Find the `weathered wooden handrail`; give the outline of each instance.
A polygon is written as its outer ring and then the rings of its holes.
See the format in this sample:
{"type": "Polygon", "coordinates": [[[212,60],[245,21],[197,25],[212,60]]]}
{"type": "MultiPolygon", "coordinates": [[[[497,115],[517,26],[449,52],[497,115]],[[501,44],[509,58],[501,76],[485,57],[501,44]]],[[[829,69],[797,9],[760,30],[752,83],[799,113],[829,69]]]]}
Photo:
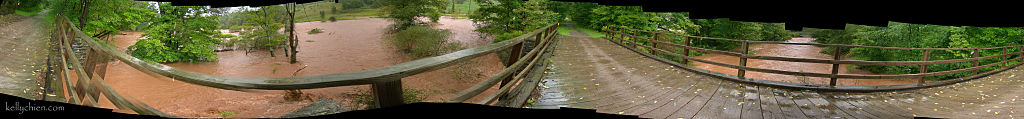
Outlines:
{"type": "MultiPolygon", "coordinates": [[[[154,109],[136,100],[121,96],[102,81],[102,71],[91,71],[96,64],[105,64],[105,57],[109,56],[141,71],[154,73],[188,83],[221,89],[236,90],[258,89],[273,90],[286,90],[319,88],[354,85],[371,84],[376,102],[375,107],[387,107],[402,104],[401,89],[401,78],[438,69],[481,56],[513,47],[515,51],[520,48],[514,46],[522,46],[525,40],[532,37],[538,38],[539,45],[545,47],[555,34],[557,23],[540,28],[520,36],[504,41],[487,45],[462,50],[439,56],[424,58],[395,65],[362,71],[298,77],[268,78],[264,77],[242,78],[231,78],[204,74],[170,67],[159,63],[143,61],[117,50],[114,46],[94,40],[68,21],[66,17],[58,15],[54,39],[60,40],[65,45],[59,46],[65,60],[71,62],[63,64],[71,64],[78,77],[77,85],[71,85],[70,76],[67,66],[60,64],[64,69],[66,87],[70,92],[70,103],[96,106],[96,97],[100,94],[105,96],[119,108],[124,109],[130,109],[140,114],[165,116],[169,117],[173,116],[154,109]],[[89,46],[90,52],[85,64],[80,63],[74,54],[69,53],[72,38],[89,46]]],[[[547,49],[538,47],[525,57],[517,58],[520,52],[513,52],[514,59],[509,59],[516,64],[502,71],[507,73],[501,74],[479,84],[491,86],[498,82],[493,79],[502,79],[509,76],[511,72],[516,70],[524,64],[525,60],[533,58],[535,62],[542,52],[536,49],[547,49]]],[[[471,88],[461,94],[473,96],[478,95],[481,91],[472,91],[486,88],[471,88]]],[[[525,73],[521,73],[515,77],[521,77],[525,73]]]]}
{"type": "Polygon", "coordinates": [[[83,64],[74,53],[71,53],[71,41],[77,38],[84,41],[92,40],[90,36],[82,34],[72,23],[68,22],[67,18],[61,15],[57,15],[55,34],[53,39],[58,41],[60,54],[64,58],[59,58],[61,62],[57,64],[61,66],[61,71],[64,75],[63,80],[66,89],[69,94],[69,103],[78,104],[82,104],[95,107],[100,93],[119,109],[129,109],[139,114],[152,115],[156,115],[166,117],[176,117],[162,112],[129,97],[124,97],[120,95],[106,84],[103,80],[103,75],[102,71],[92,71],[95,65],[106,61],[100,56],[96,56],[95,52],[89,52],[90,59],[85,60],[87,64],[83,64]],[[65,64],[70,64],[74,71],[77,77],[76,83],[72,84],[70,78],[70,68],[65,64]]]}
{"type": "MultiPolygon", "coordinates": [[[[860,89],[850,89],[848,90],[869,91],[895,90],[947,85],[952,83],[932,83],[925,86],[924,77],[943,75],[973,71],[973,75],[968,77],[979,77],[977,70],[1008,63],[1014,60],[1024,60],[1022,56],[1012,60],[1007,58],[1011,55],[1024,56],[1024,51],[1020,50],[1010,53],[1007,49],[1017,47],[1023,49],[1024,45],[994,47],[984,48],[910,48],[831,44],[809,43],[796,43],[773,41],[756,41],[706,37],[660,32],[645,31],[621,27],[609,27],[603,30],[611,41],[620,43],[625,39],[631,39],[629,45],[621,44],[629,49],[640,48],[651,50],[651,54],[657,53],[677,57],[683,59],[684,63],[689,60],[736,69],[738,70],[734,80],[745,80],[742,82],[768,82],[772,85],[792,88],[817,89],[824,87],[829,90],[847,90],[837,87],[837,78],[877,79],[920,78],[917,86],[859,86],[860,89]],[[845,48],[867,48],[909,50],[923,50],[922,61],[875,61],[853,60],[842,60],[838,53],[833,54],[833,59],[802,58],[792,57],[768,56],[753,55],[745,53],[751,43],[756,44],[812,45],[817,46],[830,46],[836,49],[845,48]],[[795,62],[816,63],[832,64],[832,73],[823,73],[801,72],[779,70],[748,67],[744,64],[746,59],[756,59],[795,62]],[[920,73],[913,74],[877,75],[839,74],[838,69],[839,64],[870,65],[920,65],[920,73]],[[801,76],[830,78],[828,86],[821,86],[814,84],[791,85],[770,81],[755,81],[744,77],[745,71],[752,71],[779,74],[801,76]],[[741,53],[701,48],[690,46],[691,38],[733,41],[743,43],[741,53]],[[928,54],[934,50],[974,50],[971,58],[945,60],[928,60],[928,54]],[[736,65],[700,59],[689,56],[689,50],[693,50],[716,54],[740,57],[740,64],[736,65]],[[962,62],[971,62],[975,62],[972,67],[946,71],[932,72],[927,71],[928,65],[962,62]],[[650,39],[638,36],[638,32],[646,32],[656,35],[660,34],[685,37],[684,45],[661,41],[654,36],[650,39]],[[979,57],[977,51],[987,49],[1002,49],[1002,54],[979,57]],[[675,48],[681,48],[685,51],[683,55],[661,49],[658,45],[666,45],[675,48]],[[979,66],[979,60],[990,59],[992,58],[1003,58],[1000,62],[979,66]],[[637,41],[649,42],[651,46],[637,45],[637,41]]],[[[995,71],[1002,71],[1011,67],[1005,67],[995,71]]],[[[989,72],[981,75],[988,75],[998,72],[989,72]]],[[[964,80],[948,81],[949,82],[956,82],[964,80]]],[[[636,51],[642,54],[647,53],[636,51]]]]}

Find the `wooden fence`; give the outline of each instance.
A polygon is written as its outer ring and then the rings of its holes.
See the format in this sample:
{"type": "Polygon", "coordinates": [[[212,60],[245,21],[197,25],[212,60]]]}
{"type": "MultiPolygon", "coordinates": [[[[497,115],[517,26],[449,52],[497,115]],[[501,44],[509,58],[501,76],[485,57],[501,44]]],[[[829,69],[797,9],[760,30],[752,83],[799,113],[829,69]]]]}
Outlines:
{"type": "Polygon", "coordinates": [[[210,75],[179,69],[153,62],[145,62],[117,49],[113,46],[93,39],[81,31],[64,16],[58,14],[55,29],[53,36],[54,42],[59,42],[60,63],[56,63],[61,70],[52,72],[62,75],[59,79],[64,83],[62,87],[68,95],[68,103],[84,105],[96,107],[98,96],[102,94],[114,104],[118,109],[129,109],[140,114],[170,117],[175,117],[159,111],[145,104],[131,98],[119,95],[103,81],[106,64],[110,59],[116,59],[140,71],[153,73],[184,82],[209,87],[231,90],[242,91],[254,89],[271,90],[286,90],[307,89],[370,84],[372,88],[376,108],[402,105],[402,78],[445,67],[477,57],[500,51],[509,51],[510,57],[507,67],[498,74],[492,77],[458,93],[458,97],[449,102],[456,103],[463,102],[470,98],[478,95],[485,90],[500,82],[501,86],[498,92],[479,102],[481,104],[489,104],[508,94],[508,90],[515,85],[537,85],[537,83],[521,83],[522,79],[534,66],[545,52],[555,35],[555,29],[559,24],[552,24],[532,31],[520,36],[504,41],[462,50],[439,56],[425,58],[385,67],[361,71],[298,77],[270,78],[263,77],[247,78],[233,78],[210,75]],[[81,42],[89,46],[86,59],[82,60],[76,57],[74,53],[70,53],[72,42],[81,42]],[[536,46],[526,54],[522,53],[524,45],[536,46]],[[533,41],[533,44],[526,44],[526,40],[533,41]],[[70,64],[70,67],[63,64],[70,64]]]}
{"type": "MultiPolygon", "coordinates": [[[[680,58],[683,62],[674,62],[683,68],[688,60],[736,69],[739,71],[733,76],[720,76],[734,81],[767,85],[787,88],[810,89],[829,91],[842,91],[865,92],[913,89],[931,87],[952,84],[986,76],[1013,68],[1021,64],[1007,64],[1013,61],[1019,61],[1024,60],[1024,53],[1020,49],[1024,49],[1024,45],[981,48],[911,48],[832,44],[808,43],[798,43],[771,41],[757,41],[693,36],[671,33],[646,31],[620,27],[607,27],[601,31],[606,34],[606,38],[622,46],[653,58],[662,58],[655,55],[662,54],[680,58]],[[826,47],[831,47],[838,51],[843,48],[868,48],[902,50],[922,50],[921,61],[871,61],[842,59],[840,52],[833,52],[833,59],[806,58],[756,55],[749,54],[749,47],[754,44],[810,45],[826,47]],[[920,73],[910,74],[875,75],[847,74],[839,74],[839,68],[840,64],[865,65],[920,65],[920,73]],[[794,62],[832,64],[831,73],[803,72],[747,67],[747,59],[753,59],[794,62]],[[813,77],[830,78],[828,85],[808,84],[799,84],[746,78],[746,71],[751,71],[778,74],[813,77]],[[918,84],[902,85],[866,86],[837,85],[839,78],[872,79],[902,79],[917,78],[918,84]],[[741,46],[739,52],[734,52],[701,48],[692,46],[691,42],[696,39],[709,40],[720,40],[736,42],[740,42],[741,46]],[[970,50],[973,54],[972,58],[944,60],[928,60],[931,52],[939,50],[970,50]],[[699,51],[708,53],[739,57],[738,65],[731,64],[695,58],[690,56],[690,51],[699,51]],[[932,72],[927,71],[929,65],[952,63],[973,62],[973,67],[946,71],[932,72]],[[933,82],[925,82],[925,77],[958,73],[972,71],[972,75],[964,78],[933,82]],[[993,49],[1001,49],[1002,53],[998,55],[986,56],[979,56],[979,50],[991,50],[993,49]],[[665,41],[665,36],[683,37],[683,44],[678,44],[665,41]],[[988,67],[996,66],[1006,64],[1003,68],[979,74],[978,70],[988,67]],[[1000,62],[983,65],[979,65],[979,60],[1001,58],[1000,62]],[[664,50],[668,48],[683,48],[682,54],[664,50]],[[1016,52],[1007,52],[1012,48],[1017,48],[1016,52]],[[1019,56],[1015,59],[1007,59],[1013,55],[1019,56]],[[636,50],[640,47],[644,50],[636,50]]],[[[710,74],[703,71],[701,73],[710,74]]]]}

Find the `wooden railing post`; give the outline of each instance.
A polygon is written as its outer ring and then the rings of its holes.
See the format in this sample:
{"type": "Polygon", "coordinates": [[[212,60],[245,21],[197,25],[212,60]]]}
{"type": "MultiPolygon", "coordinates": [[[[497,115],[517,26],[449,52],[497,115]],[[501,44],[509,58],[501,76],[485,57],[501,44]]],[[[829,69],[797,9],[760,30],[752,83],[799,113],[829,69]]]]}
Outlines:
{"type": "Polygon", "coordinates": [[[834,48],[833,52],[834,60],[833,58],[832,72],[830,78],[830,86],[834,86],[833,87],[837,85],[837,82],[839,70],[840,65],[839,62],[841,58],[841,47],[843,46],[833,46],[834,48]]]}
{"type": "Polygon", "coordinates": [[[654,32],[652,37],[651,41],[648,42],[651,43],[652,47],[652,49],[650,49],[651,53],[655,55],[656,56],[660,56],[657,54],[659,53],[653,50],[658,49],[659,49],[658,44],[657,42],[652,42],[655,41],[660,41],[658,36],[659,34],[658,32],[654,32]]]}
{"type": "Polygon", "coordinates": [[[374,98],[374,108],[379,108],[390,107],[399,105],[403,104],[402,93],[403,93],[402,88],[401,79],[396,80],[384,82],[376,82],[371,85],[374,98]]]}
{"type": "MultiPolygon", "coordinates": [[[[689,57],[690,53],[690,49],[687,48],[685,48],[690,46],[690,43],[691,41],[689,36],[684,36],[683,50],[683,54],[681,54],[685,57],[689,57]]],[[[688,64],[688,59],[684,58],[682,58],[682,63],[684,64],[688,64]]]]}
{"type": "MultiPolygon", "coordinates": [[[[509,54],[509,58],[505,64],[507,68],[513,68],[511,67],[507,67],[510,66],[520,59],[521,55],[521,51],[523,48],[523,42],[520,42],[513,46],[512,47],[509,54]]],[[[510,82],[513,78],[514,77],[507,77],[501,81],[499,86],[503,86],[510,82]]]]}
{"type": "MultiPolygon", "coordinates": [[[[975,58],[979,56],[979,54],[981,54],[979,49],[973,49],[972,56],[972,58],[975,58]]],[[[973,62],[973,66],[971,67],[975,67],[979,66],[979,61],[981,60],[974,60],[973,62]]],[[[981,69],[976,69],[978,70],[973,70],[972,76],[973,75],[977,75],[979,70],[981,69]]]]}
{"type": "Polygon", "coordinates": [[[637,47],[637,40],[641,39],[640,38],[640,36],[636,36],[638,35],[636,34],[641,32],[637,30],[631,30],[629,31],[633,31],[633,36],[631,36],[630,41],[630,45],[634,46],[629,48],[633,48],[636,49],[637,47]]]}
{"type": "MultiPolygon", "coordinates": [[[[924,50],[924,52],[922,56],[922,61],[928,61],[930,57],[931,50],[924,50]]],[[[920,65],[920,73],[925,73],[929,72],[927,70],[928,65],[926,64],[922,64],[924,65],[920,65]]],[[[921,77],[918,84],[921,85],[923,85],[925,81],[926,77],[921,77]]]]}
{"type": "MultiPolygon", "coordinates": [[[[1006,48],[1002,48],[1002,55],[1003,55],[1005,56],[1003,56],[1001,61],[1005,62],[1005,60],[1006,62],[1009,55],[1006,55],[1007,53],[1007,51],[1009,47],[1004,47],[1006,48]]],[[[1007,63],[1004,63],[1003,66],[1007,66],[1005,65],[1008,64],[1008,61],[1007,63]]]]}
{"type": "MultiPolygon", "coordinates": [[[[743,42],[742,40],[742,48],[741,52],[742,54],[740,57],[739,64],[740,66],[745,68],[747,65],[747,59],[749,48],[749,42],[744,40],[743,42]]],[[[745,69],[738,69],[737,76],[740,80],[744,80],[746,79],[745,74],[745,69]]]]}

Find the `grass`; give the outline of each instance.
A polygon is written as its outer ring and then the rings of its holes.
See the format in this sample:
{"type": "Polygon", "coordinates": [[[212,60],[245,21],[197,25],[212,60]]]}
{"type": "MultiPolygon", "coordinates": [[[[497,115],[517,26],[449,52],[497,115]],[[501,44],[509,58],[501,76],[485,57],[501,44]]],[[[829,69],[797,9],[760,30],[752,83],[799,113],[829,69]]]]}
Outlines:
{"type": "Polygon", "coordinates": [[[38,9],[40,10],[30,11],[25,11],[19,10],[15,10],[15,14],[16,14],[24,16],[31,16],[36,14],[42,11],[42,9],[38,9]]]}
{"type": "Polygon", "coordinates": [[[335,3],[326,1],[319,1],[301,5],[297,11],[295,18],[297,23],[301,22],[324,21],[328,20],[325,18],[334,17],[338,20],[342,20],[357,19],[366,17],[379,16],[384,15],[380,8],[374,8],[366,7],[350,9],[342,9],[343,5],[335,3]],[[333,14],[331,12],[332,6],[337,7],[339,13],[333,14]],[[322,10],[326,15],[321,19],[320,13],[322,10]]]}
{"type": "Polygon", "coordinates": [[[596,30],[591,29],[587,28],[583,28],[583,27],[576,26],[577,30],[578,28],[579,30],[593,38],[600,38],[604,37],[604,34],[596,30]]]}
{"type": "Polygon", "coordinates": [[[467,1],[460,3],[456,3],[454,7],[455,7],[454,11],[451,11],[451,5],[445,6],[448,10],[442,11],[441,12],[448,14],[452,14],[463,15],[463,16],[467,14],[480,8],[480,3],[478,3],[474,0],[467,0],[467,1]]]}
{"type": "Polygon", "coordinates": [[[566,26],[560,26],[556,28],[559,35],[570,36],[570,31],[571,33],[572,29],[566,26]]]}

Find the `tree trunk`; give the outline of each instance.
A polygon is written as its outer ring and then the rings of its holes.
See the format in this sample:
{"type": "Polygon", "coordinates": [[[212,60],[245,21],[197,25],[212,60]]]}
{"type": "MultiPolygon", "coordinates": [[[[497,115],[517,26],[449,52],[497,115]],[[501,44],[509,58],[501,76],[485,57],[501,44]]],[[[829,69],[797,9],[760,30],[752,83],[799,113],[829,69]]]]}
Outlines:
{"type": "MultiPolygon", "coordinates": [[[[265,43],[268,43],[272,41],[270,31],[272,30],[266,30],[269,29],[270,19],[267,12],[268,9],[264,9],[263,11],[264,15],[264,20],[265,18],[266,22],[267,23],[263,24],[264,28],[266,37],[265,43]]],[[[270,53],[271,57],[275,57],[274,53],[274,49],[273,46],[265,46],[263,47],[268,48],[270,53]]],[[[266,45],[264,44],[259,44],[262,45],[266,45]]]]}
{"type": "Polygon", "coordinates": [[[89,1],[87,0],[81,0],[83,7],[84,8],[80,9],[80,13],[79,24],[81,24],[77,27],[81,28],[85,28],[85,21],[87,17],[87,10],[89,5],[89,1]]]}
{"type": "Polygon", "coordinates": [[[293,64],[297,62],[296,56],[297,52],[297,45],[298,43],[297,36],[295,36],[295,27],[294,18],[296,10],[295,3],[290,3],[291,7],[288,14],[290,18],[289,20],[290,24],[289,26],[290,28],[289,42],[290,42],[289,46],[291,49],[291,56],[290,63],[293,64]]]}

